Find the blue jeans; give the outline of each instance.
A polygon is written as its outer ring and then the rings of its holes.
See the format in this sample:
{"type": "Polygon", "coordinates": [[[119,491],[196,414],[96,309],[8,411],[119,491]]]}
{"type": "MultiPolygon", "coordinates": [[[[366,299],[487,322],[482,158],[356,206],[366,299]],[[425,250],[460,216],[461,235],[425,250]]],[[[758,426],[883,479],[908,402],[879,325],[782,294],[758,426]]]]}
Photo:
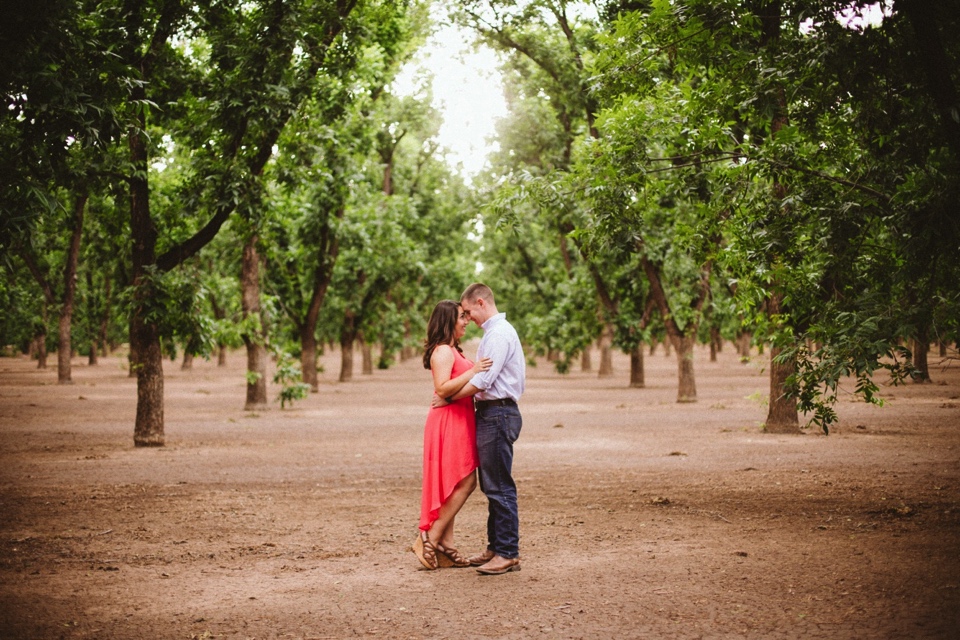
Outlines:
{"type": "Polygon", "coordinates": [[[517,405],[501,406],[490,406],[478,409],[476,416],[476,426],[477,444],[480,463],[479,474],[480,486],[488,501],[488,519],[487,524],[488,548],[505,559],[519,557],[519,523],[516,486],[512,476],[513,445],[519,436],[522,425],[522,419],[517,405]]]}

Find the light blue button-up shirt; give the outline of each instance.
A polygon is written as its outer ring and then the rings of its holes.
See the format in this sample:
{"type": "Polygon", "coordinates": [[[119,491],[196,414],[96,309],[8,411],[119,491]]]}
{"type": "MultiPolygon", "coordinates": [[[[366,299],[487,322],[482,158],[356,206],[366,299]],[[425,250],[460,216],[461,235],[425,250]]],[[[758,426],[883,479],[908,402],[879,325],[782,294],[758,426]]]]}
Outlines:
{"type": "Polygon", "coordinates": [[[506,319],[506,313],[499,313],[482,324],[484,335],[478,348],[477,359],[485,357],[492,359],[491,368],[474,376],[469,382],[481,391],[475,395],[477,400],[489,400],[510,398],[518,402],[525,388],[525,359],[518,335],[514,328],[506,319]]]}

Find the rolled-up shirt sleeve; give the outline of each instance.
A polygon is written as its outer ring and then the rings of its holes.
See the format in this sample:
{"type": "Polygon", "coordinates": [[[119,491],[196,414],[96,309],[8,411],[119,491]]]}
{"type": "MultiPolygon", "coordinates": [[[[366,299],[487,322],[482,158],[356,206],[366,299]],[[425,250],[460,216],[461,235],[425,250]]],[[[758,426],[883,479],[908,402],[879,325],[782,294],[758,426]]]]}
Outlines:
{"type": "Polygon", "coordinates": [[[492,362],[490,369],[479,373],[473,376],[470,381],[471,384],[482,391],[488,390],[501,373],[502,370],[509,354],[509,344],[504,336],[494,335],[489,335],[483,344],[482,354],[478,352],[478,358],[490,358],[492,362]]]}
{"type": "Polygon", "coordinates": [[[524,391],[525,383],[525,359],[520,341],[514,328],[506,320],[506,315],[501,313],[484,323],[483,328],[485,333],[478,349],[478,358],[491,358],[491,368],[472,377],[470,383],[479,391],[475,396],[477,400],[503,399],[508,398],[518,401],[524,391]]]}

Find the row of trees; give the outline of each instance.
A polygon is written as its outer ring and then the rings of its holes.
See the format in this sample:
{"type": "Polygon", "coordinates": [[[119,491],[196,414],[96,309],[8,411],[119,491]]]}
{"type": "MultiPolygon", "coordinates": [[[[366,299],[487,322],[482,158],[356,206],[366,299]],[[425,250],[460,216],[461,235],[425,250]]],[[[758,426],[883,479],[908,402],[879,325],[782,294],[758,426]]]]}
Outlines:
{"type": "Polygon", "coordinates": [[[514,294],[506,307],[525,311],[524,323],[535,343],[565,354],[564,364],[595,340],[633,353],[632,384],[643,385],[641,343],[665,334],[677,350],[679,402],[696,400],[693,344],[746,335],[771,346],[768,431],[797,431],[799,408],[825,429],[836,417],[832,407],[841,380],[853,375],[857,394],[879,403],[873,372],[886,368],[896,380],[927,377],[926,354],[930,341],[957,342],[960,313],[960,129],[958,3],[771,0],[613,2],[600,6],[557,0],[461,2],[457,18],[503,54],[511,116],[500,124],[500,149],[489,180],[487,228],[505,223],[519,232],[484,246],[492,285],[514,294]]]}
{"type": "MultiPolygon", "coordinates": [[[[181,346],[190,355],[243,344],[248,352],[247,408],[265,405],[268,347],[290,373],[289,356],[299,356],[305,385],[317,390],[317,343],[339,341],[349,355],[355,342],[383,344],[382,363],[421,334],[423,309],[470,278],[474,263],[463,240],[470,226],[464,183],[445,163],[434,139],[438,122],[428,95],[410,99],[390,93],[389,84],[426,35],[426,5],[376,0],[323,0],[195,3],[172,0],[118,2],[50,2],[46,12],[14,12],[12,25],[22,43],[5,51],[2,190],[3,343],[35,347],[43,364],[48,341],[58,349],[59,381],[70,382],[70,356],[76,345],[93,356],[108,343],[128,342],[138,393],[134,442],[140,446],[163,445],[163,357],[181,346]],[[59,317],[59,335],[47,339],[50,313],[59,317]]],[[[341,380],[352,375],[352,361],[344,361],[341,380]]]]}
{"type": "Polygon", "coordinates": [[[610,373],[610,348],[631,353],[631,386],[643,386],[643,345],[669,340],[678,356],[678,402],[696,401],[693,346],[727,340],[771,346],[768,430],[797,430],[799,409],[826,429],[840,380],[852,374],[865,400],[878,402],[874,371],[925,375],[926,346],[933,340],[956,342],[960,312],[960,155],[958,1],[881,3],[798,0],[686,0],[592,4],[562,0],[464,0],[446,4],[453,19],[499,52],[510,114],[498,124],[499,150],[471,189],[443,162],[427,83],[414,98],[391,94],[391,81],[425,39],[430,6],[385,0],[316,0],[96,2],[77,0],[13,14],[4,25],[19,37],[0,62],[6,107],[0,123],[2,343],[57,349],[60,381],[70,381],[70,351],[129,341],[138,390],[135,444],[163,444],[163,357],[178,345],[191,355],[243,344],[247,352],[248,409],[265,404],[268,346],[286,378],[297,376],[288,358],[299,358],[304,387],[317,389],[317,350],[331,341],[342,345],[341,380],[350,377],[354,344],[381,345],[380,365],[418,342],[430,307],[474,279],[476,261],[529,344],[565,369],[599,343],[601,376],[610,373]],[[883,13],[871,27],[861,21],[870,7],[883,13]]]}

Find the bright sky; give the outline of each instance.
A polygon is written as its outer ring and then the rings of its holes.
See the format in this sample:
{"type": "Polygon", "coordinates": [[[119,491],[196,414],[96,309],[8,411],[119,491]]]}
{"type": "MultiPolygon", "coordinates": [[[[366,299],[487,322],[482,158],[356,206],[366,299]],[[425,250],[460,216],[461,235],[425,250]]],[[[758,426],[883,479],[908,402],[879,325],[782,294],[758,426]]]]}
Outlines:
{"type": "Polygon", "coordinates": [[[841,11],[838,17],[843,23],[852,28],[862,29],[868,26],[876,26],[880,24],[885,16],[890,16],[891,10],[890,3],[886,1],[874,3],[863,7],[859,10],[852,7],[841,11]]]}
{"type": "Polygon", "coordinates": [[[462,166],[462,175],[469,180],[482,169],[488,153],[496,148],[486,140],[494,135],[494,120],[507,114],[495,54],[489,49],[472,50],[470,34],[456,27],[446,26],[440,28],[420,51],[416,59],[404,68],[394,84],[394,90],[403,96],[416,93],[416,77],[424,71],[433,75],[434,106],[443,113],[443,123],[440,129],[439,142],[448,150],[447,161],[453,167],[462,166]]]}

